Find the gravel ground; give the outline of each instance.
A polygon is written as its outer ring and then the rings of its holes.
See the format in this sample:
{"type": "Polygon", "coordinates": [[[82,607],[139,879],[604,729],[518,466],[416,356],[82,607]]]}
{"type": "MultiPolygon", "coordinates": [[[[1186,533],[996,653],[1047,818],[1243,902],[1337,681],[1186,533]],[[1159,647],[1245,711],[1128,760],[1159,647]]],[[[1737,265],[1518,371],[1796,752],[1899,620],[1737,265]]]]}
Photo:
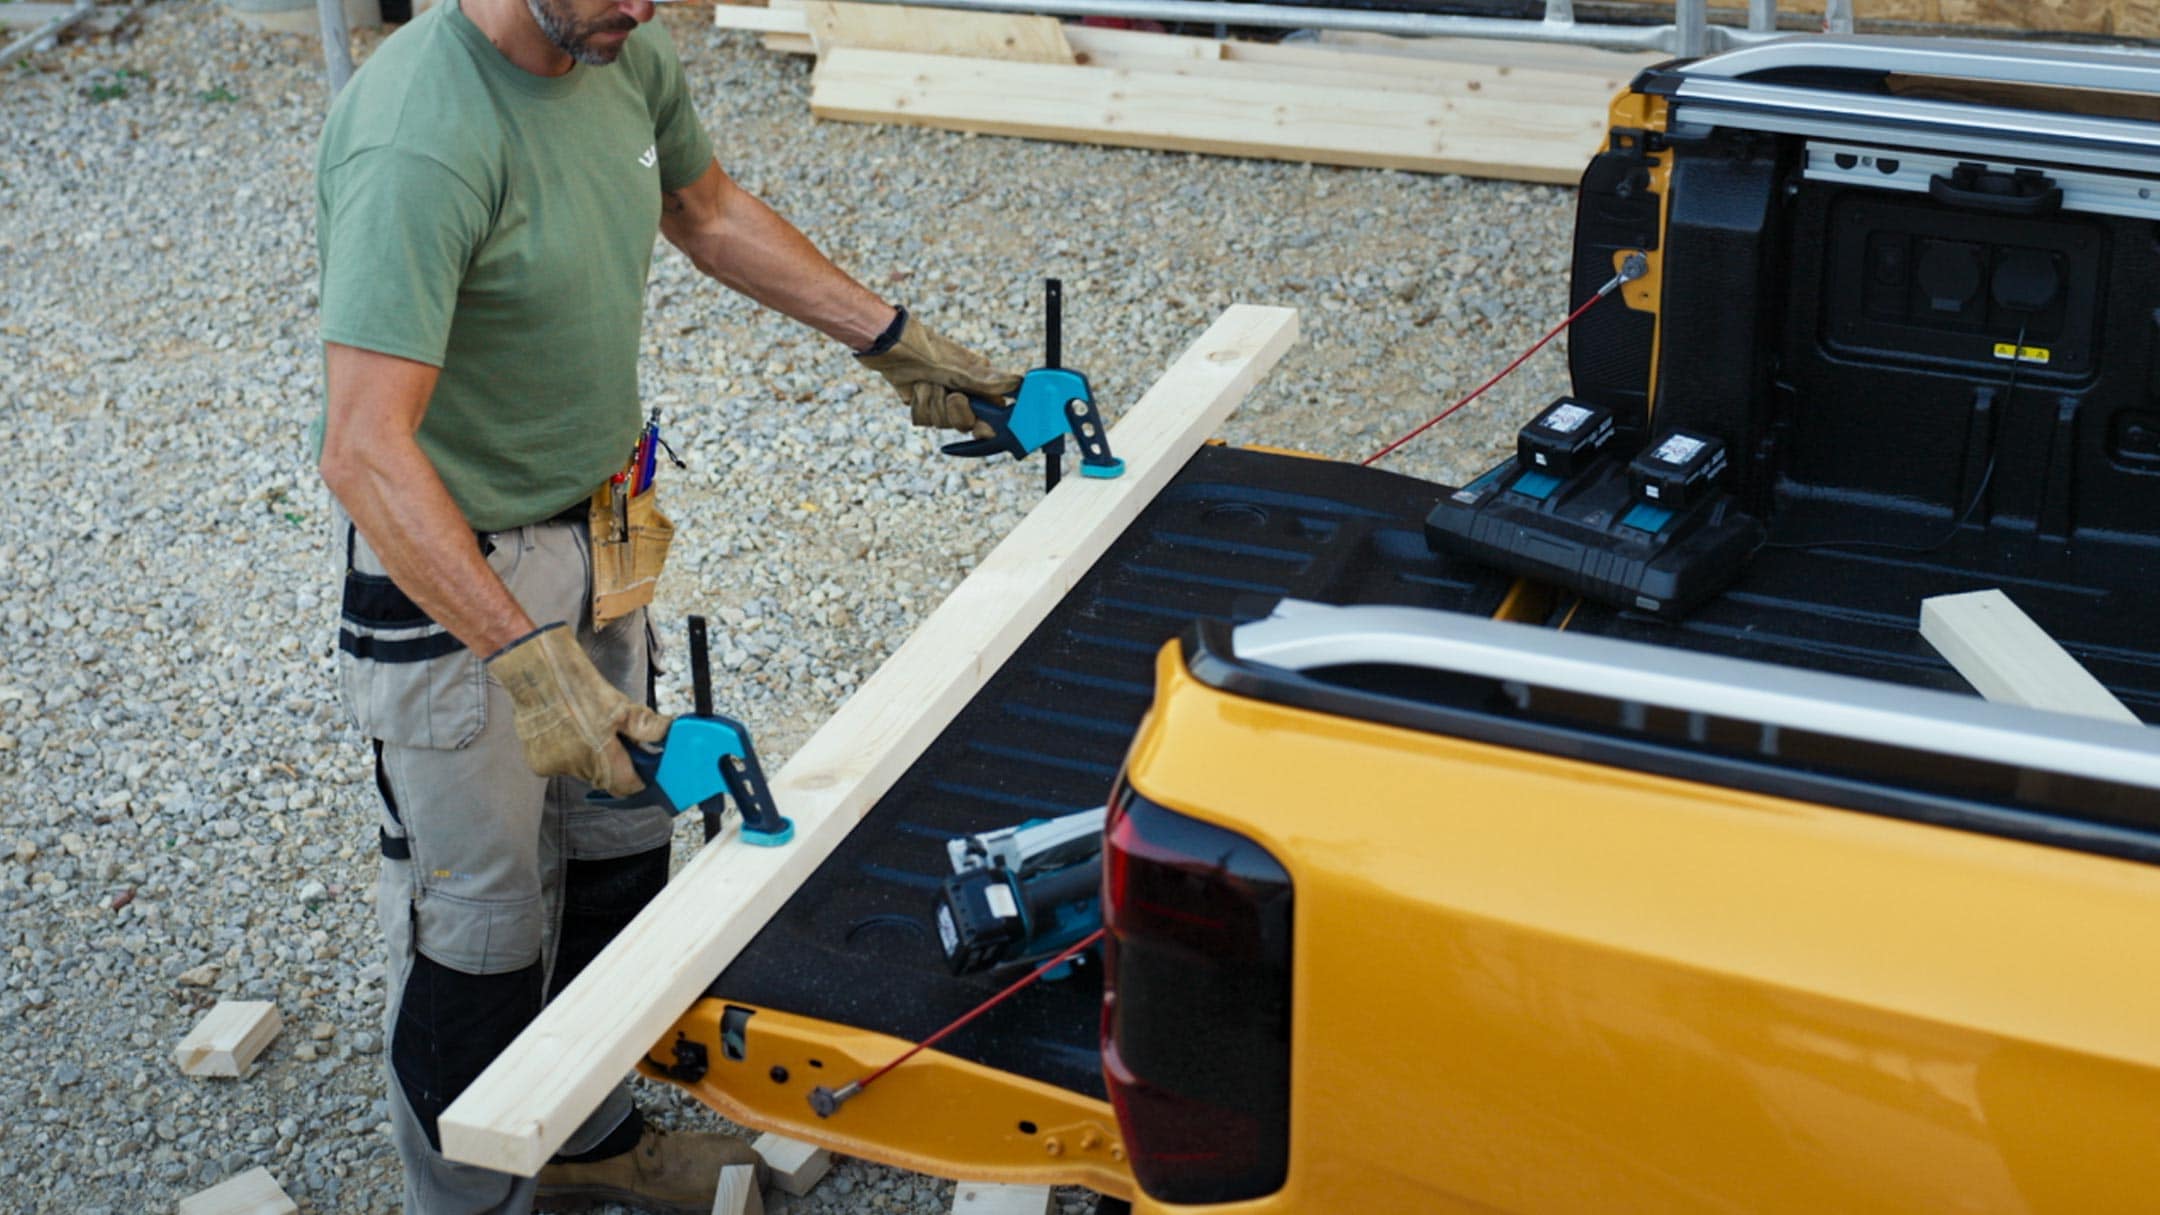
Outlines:
{"type": "MultiPolygon", "coordinates": [[[[69,44],[0,72],[0,410],[9,454],[35,473],[0,502],[0,1097],[0,1209],[84,1212],[161,1208],[242,1168],[265,1164],[308,1211],[394,1209],[399,1185],[380,1093],[380,974],[370,908],[373,798],[363,751],[334,699],[331,658],[335,606],[325,500],[299,439],[319,400],[311,164],[324,99],[314,42],[247,31],[209,3],[168,0],[115,39],[69,44]],[[244,1082],[182,1079],[170,1052],[199,1012],[219,997],[275,999],[288,1027],[244,1082]]],[[[1560,310],[1572,201],[1558,189],[810,122],[805,61],[773,56],[682,11],[669,20],[724,162],[861,276],[962,339],[1020,367],[1037,355],[1037,280],[1053,272],[1067,281],[1069,362],[1089,372],[1112,419],[1221,308],[1234,300],[1299,306],[1306,336],[1227,428],[1225,437],[1357,458],[1431,413],[1535,337],[1560,310]]],[[[661,604],[664,620],[698,609],[719,617],[725,706],[758,726],[768,763],[778,765],[1021,513],[1036,491],[1034,473],[941,463],[879,386],[823,340],[712,286],[666,249],[652,277],[643,376],[690,467],[668,490],[684,536],[661,604]]],[[[1502,456],[1518,424],[1565,384],[1557,349],[1484,402],[1390,461],[1396,468],[1456,483],[1502,456]]],[[[947,1210],[950,1183],[849,1161],[811,1199],[775,1204],[799,1212],[947,1210]]],[[[690,1125],[708,1116],[655,1090],[665,1120],[690,1125]]]]}

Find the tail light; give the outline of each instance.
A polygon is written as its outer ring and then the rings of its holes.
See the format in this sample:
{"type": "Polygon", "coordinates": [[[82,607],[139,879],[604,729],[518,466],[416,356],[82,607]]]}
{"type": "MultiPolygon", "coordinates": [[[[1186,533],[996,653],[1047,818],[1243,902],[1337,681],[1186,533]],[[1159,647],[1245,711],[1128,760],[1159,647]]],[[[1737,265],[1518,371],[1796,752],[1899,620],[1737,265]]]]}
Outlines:
{"type": "Polygon", "coordinates": [[[1101,1040],[1105,1076],[1137,1182],[1156,1201],[1181,1204],[1220,1203],[1263,1197],[1282,1187],[1288,1170],[1292,893],[1288,872],[1256,842],[1235,833],[1165,809],[1121,785],[1112,803],[1105,847],[1106,988],[1101,1040]]]}

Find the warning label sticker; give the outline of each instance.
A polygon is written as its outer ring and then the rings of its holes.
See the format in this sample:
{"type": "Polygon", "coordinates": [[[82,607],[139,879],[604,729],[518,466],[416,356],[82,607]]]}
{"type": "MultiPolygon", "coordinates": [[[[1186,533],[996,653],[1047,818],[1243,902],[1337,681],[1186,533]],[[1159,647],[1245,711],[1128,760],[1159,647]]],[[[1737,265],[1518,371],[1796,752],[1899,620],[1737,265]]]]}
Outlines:
{"type": "Polygon", "coordinates": [[[1677,466],[1686,464],[1707,447],[1706,441],[1682,434],[1673,434],[1664,440],[1652,453],[1654,459],[1660,462],[1677,466]]]}
{"type": "Polygon", "coordinates": [[[2012,360],[2041,365],[2047,365],[2051,360],[2051,351],[2047,348],[2028,346],[2020,347],[2013,343],[1996,343],[1993,347],[1994,358],[2001,360],[2012,360]]]}
{"type": "Polygon", "coordinates": [[[1560,433],[1572,433],[1593,416],[1589,409],[1572,403],[1561,403],[1548,412],[1542,424],[1545,429],[1560,433]]]}

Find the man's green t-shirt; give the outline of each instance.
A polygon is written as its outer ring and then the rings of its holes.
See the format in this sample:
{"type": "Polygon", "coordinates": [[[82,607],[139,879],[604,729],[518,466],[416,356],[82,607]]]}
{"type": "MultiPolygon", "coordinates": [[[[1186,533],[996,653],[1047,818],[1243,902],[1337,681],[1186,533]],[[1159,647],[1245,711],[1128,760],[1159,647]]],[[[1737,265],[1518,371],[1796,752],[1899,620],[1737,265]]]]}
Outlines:
{"type": "Polygon", "coordinates": [[[472,527],[493,532],[548,518],[586,496],[625,462],[640,430],[636,363],[646,287],[663,195],[697,180],[713,160],[671,43],[656,23],[639,27],[611,66],[576,66],[563,77],[538,77],[511,64],[452,0],[446,0],[385,41],[339,98],[328,120],[317,163],[322,339],[436,365],[442,370],[417,438],[472,527]]]}

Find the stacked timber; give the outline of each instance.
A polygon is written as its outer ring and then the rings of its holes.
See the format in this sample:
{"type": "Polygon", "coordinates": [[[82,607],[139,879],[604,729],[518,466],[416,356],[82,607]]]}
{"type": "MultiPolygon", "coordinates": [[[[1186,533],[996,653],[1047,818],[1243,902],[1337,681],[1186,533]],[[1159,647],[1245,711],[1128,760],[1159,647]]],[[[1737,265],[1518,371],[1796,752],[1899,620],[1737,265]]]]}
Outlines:
{"type": "Polygon", "coordinates": [[[816,117],[1110,145],[1571,184],[1605,138],[1608,105],[1636,71],[1660,57],[1571,47],[1506,45],[1447,39],[1423,40],[1412,55],[1379,43],[1326,46],[1221,40],[1064,24],[1051,17],[828,0],[773,0],[771,7],[718,6],[721,27],[759,32],[772,51],[816,55],[811,104],[816,117]]]}

